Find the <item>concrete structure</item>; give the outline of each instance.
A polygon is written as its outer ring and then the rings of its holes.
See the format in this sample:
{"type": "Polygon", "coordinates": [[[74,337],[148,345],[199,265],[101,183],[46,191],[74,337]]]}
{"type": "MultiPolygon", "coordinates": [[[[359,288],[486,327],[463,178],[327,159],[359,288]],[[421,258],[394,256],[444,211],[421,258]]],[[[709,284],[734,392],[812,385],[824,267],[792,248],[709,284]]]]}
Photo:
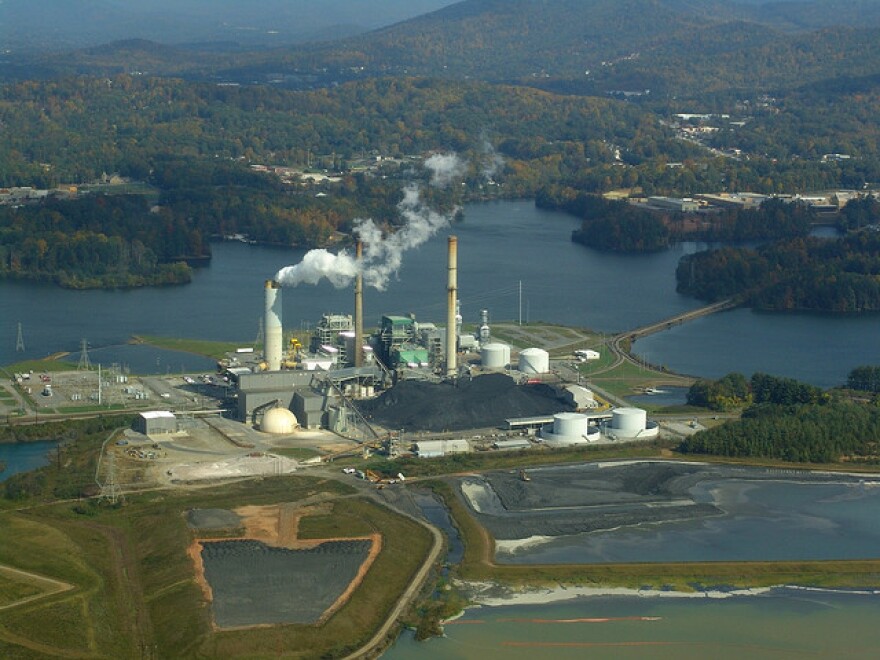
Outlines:
{"type": "Polygon", "coordinates": [[[660,430],[656,423],[647,421],[646,410],[630,407],[613,409],[611,423],[606,432],[611,437],[623,439],[642,439],[656,437],[660,430]]]}
{"type": "Polygon", "coordinates": [[[260,427],[261,431],[272,434],[289,434],[294,432],[298,424],[296,416],[288,408],[277,407],[269,409],[264,415],[260,427]]]}
{"type": "Polygon", "coordinates": [[[288,409],[292,406],[294,392],[299,389],[309,388],[315,376],[313,372],[289,370],[284,371],[253,373],[245,373],[238,376],[237,419],[242,422],[251,422],[255,412],[277,401],[280,402],[280,406],[288,409]]]}
{"type": "Polygon", "coordinates": [[[504,451],[521,450],[530,448],[531,444],[527,439],[523,438],[515,438],[517,439],[499,440],[493,443],[492,447],[496,450],[504,451]]]}
{"type": "Polygon", "coordinates": [[[280,293],[280,284],[273,280],[266,280],[265,285],[264,353],[264,357],[269,371],[279,371],[281,367],[283,347],[282,331],[282,297],[280,293]]]}
{"type": "Polygon", "coordinates": [[[771,197],[767,195],[743,192],[743,193],[698,194],[694,196],[698,199],[704,201],[713,206],[725,208],[748,208],[752,209],[757,208],[765,201],[771,197]]]}
{"type": "Polygon", "coordinates": [[[518,370],[526,374],[541,374],[549,372],[549,353],[543,349],[537,348],[528,348],[519,353],[518,370]]]}
{"type": "Polygon", "coordinates": [[[510,346],[500,343],[489,343],[482,346],[481,351],[481,362],[483,367],[487,369],[504,369],[510,364],[510,346]]]}
{"type": "Polygon", "coordinates": [[[152,435],[173,433],[177,431],[177,421],[175,415],[169,411],[149,411],[139,413],[135,419],[133,425],[134,430],[146,435],[152,435]]]}
{"type": "Polygon", "coordinates": [[[447,440],[434,440],[422,441],[415,444],[415,451],[418,457],[423,458],[439,457],[454,454],[471,452],[470,444],[464,439],[451,439],[447,440]]]}
{"type": "Polygon", "coordinates": [[[456,344],[457,334],[456,328],[457,294],[457,236],[448,236],[448,272],[447,303],[446,346],[445,354],[446,360],[446,368],[445,372],[447,376],[454,376],[457,368],[457,348],[456,344]]]}
{"type": "Polygon", "coordinates": [[[579,413],[565,412],[554,415],[552,426],[545,426],[541,431],[541,436],[548,445],[558,447],[592,443],[598,441],[601,436],[598,427],[589,425],[589,416],[579,413]]]}
{"type": "Polygon", "coordinates": [[[303,428],[310,429],[315,429],[320,428],[325,425],[326,419],[327,397],[323,395],[307,390],[305,391],[299,391],[294,394],[291,408],[293,412],[303,428]]]}
{"type": "Polygon", "coordinates": [[[592,391],[579,385],[572,384],[565,387],[566,396],[575,407],[578,410],[592,409],[599,406],[592,391]]]}
{"type": "Polygon", "coordinates": [[[654,208],[679,212],[696,212],[699,208],[699,203],[689,198],[674,198],[658,196],[652,196],[647,199],[647,204],[654,208]]]}

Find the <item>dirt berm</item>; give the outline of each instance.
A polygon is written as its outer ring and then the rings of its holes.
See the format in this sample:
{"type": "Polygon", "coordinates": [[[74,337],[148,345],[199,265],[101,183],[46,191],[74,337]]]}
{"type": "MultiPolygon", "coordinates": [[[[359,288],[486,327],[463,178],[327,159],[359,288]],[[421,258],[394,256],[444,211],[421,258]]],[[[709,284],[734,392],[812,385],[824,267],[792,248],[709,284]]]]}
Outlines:
{"type": "Polygon", "coordinates": [[[503,374],[489,374],[469,379],[461,379],[455,383],[428,383],[420,381],[402,381],[372,401],[363,402],[360,407],[365,417],[387,428],[437,432],[501,426],[507,418],[541,416],[574,409],[553,387],[541,384],[517,385],[513,379],[503,374]]]}

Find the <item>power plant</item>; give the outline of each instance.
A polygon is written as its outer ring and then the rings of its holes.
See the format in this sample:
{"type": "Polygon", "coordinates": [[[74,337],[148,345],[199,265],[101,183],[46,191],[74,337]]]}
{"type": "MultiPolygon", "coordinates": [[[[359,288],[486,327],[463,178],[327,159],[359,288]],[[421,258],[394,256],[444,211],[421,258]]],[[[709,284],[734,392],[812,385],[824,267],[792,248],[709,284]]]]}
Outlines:
{"type": "Polygon", "coordinates": [[[426,431],[458,428],[465,417],[472,428],[488,425],[520,431],[553,447],[656,437],[657,425],[647,421],[644,411],[632,407],[596,413],[599,404],[588,389],[558,382],[547,350],[532,347],[518,351],[493,336],[487,309],[481,309],[473,332],[463,332],[458,286],[458,238],[452,234],[447,240],[445,326],[418,320],[414,314],[383,314],[370,335],[364,329],[364,290],[366,265],[364,241],[357,241],[353,258],[338,257],[353,281],[354,314],[324,314],[308,337],[285,336],[282,311],[282,276],[265,281],[264,342],[262,358],[249,363],[245,356],[235,356],[223,365],[235,389],[236,419],[272,434],[292,433],[294,429],[327,429],[365,441],[376,440],[387,428],[426,431]],[[415,418],[408,416],[411,410],[423,410],[415,418]],[[539,392],[529,387],[545,387],[539,392]]]}

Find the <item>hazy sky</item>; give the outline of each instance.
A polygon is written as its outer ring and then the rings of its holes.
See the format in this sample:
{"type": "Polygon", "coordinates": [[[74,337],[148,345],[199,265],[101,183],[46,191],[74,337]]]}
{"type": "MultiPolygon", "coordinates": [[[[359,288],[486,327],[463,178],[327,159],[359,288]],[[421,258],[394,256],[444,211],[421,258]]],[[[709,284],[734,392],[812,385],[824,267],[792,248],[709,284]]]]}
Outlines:
{"type": "Polygon", "coordinates": [[[53,48],[90,46],[122,39],[143,38],[170,44],[213,40],[236,41],[250,45],[284,45],[298,41],[346,36],[358,30],[371,29],[398,22],[455,3],[451,0],[0,0],[0,47],[18,49],[30,47],[53,48]]]}

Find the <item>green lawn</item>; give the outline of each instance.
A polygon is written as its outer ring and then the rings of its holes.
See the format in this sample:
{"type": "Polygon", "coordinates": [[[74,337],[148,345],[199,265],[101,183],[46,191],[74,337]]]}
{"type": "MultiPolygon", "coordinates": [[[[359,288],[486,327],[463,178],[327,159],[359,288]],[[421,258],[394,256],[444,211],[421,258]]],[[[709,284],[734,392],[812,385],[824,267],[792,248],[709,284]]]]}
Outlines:
{"type": "Polygon", "coordinates": [[[254,342],[224,342],[195,339],[185,339],[144,335],[136,335],[132,340],[138,343],[143,343],[169,350],[173,350],[200,355],[215,359],[221,359],[229,352],[234,352],[237,348],[245,346],[251,347],[254,342]]]}

